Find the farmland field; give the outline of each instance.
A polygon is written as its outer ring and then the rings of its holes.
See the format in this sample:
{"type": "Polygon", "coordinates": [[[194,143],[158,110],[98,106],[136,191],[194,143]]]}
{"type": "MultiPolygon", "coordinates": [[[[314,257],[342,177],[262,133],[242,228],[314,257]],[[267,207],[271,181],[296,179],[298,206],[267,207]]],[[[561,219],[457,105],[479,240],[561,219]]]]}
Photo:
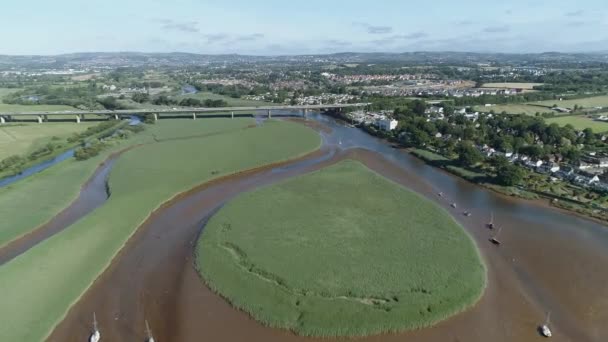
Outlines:
{"type": "Polygon", "coordinates": [[[20,88],[0,88],[0,103],[2,103],[2,100],[5,96],[18,91],[23,90],[20,88]]]}
{"type": "Polygon", "coordinates": [[[591,128],[595,133],[602,133],[608,131],[608,123],[606,122],[596,121],[590,118],[583,116],[565,116],[561,117],[549,118],[545,120],[548,124],[555,123],[559,124],[560,126],[564,126],[568,124],[572,125],[575,129],[579,130],[583,130],[587,128],[591,128]]]}
{"type": "Polygon", "coordinates": [[[9,104],[5,104],[0,101],[0,113],[21,112],[42,112],[49,111],[47,112],[56,111],[65,111],[76,110],[76,108],[70,106],[60,105],[29,105],[9,104]]]}
{"type": "MultiPolygon", "coordinates": [[[[153,143],[131,150],[119,158],[110,176],[109,183],[112,195],[104,205],[68,228],[39,244],[0,268],[0,290],[3,294],[3,304],[0,308],[3,323],[0,327],[0,341],[43,341],[51,330],[64,316],[69,308],[84,292],[107,266],[126,241],[153,210],[178,193],[218,177],[295,157],[317,149],[321,141],[319,135],[309,128],[290,122],[269,121],[258,127],[243,129],[255,122],[251,119],[208,119],[198,123],[184,120],[182,125],[198,125],[199,130],[189,129],[189,133],[197,133],[198,137],[153,143]]],[[[158,135],[167,137],[180,137],[179,124],[158,135]]],[[[63,173],[58,175],[66,185],[70,180],[61,178],[63,173]]],[[[163,130],[163,124],[159,123],[156,129],[163,130]]]]}
{"type": "Polygon", "coordinates": [[[608,94],[603,96],[599,96],[568,100],[567,99],[562,101],[557,100],[553,100],[536,102],[533,104],[536,104],[550,107],[554,105],[560,107],[573,109],[575,105],[581,106],[585,108],[591,109],[595,107],[608,107],[608,94]]]}
{"type": "Polygon", "coordinates": [[[544,84],[542,83],[520,83],[509,82],[505,83],[486,83],[482,85],[482,88],[508,89],[518,89],[518,88],[526,90],[531,90],[536,86],[540,86],[544,84]]]}
{"type": "Polygon", "coordinates": [[[209,286],[232,303],[266,325],[288,329],[302,335],[315,336],[359,336],[413,329],[429,326],[471,306],[479,299],[485,286],[485,268],[472,240],[447,212],[424,198],[374,173],[358,162],[347,160],[323,170],[241,195],[221,209],[207,224],[197,246],[197,262],[199,271],[209,286]]]}
{"type": "Polygon", "coordinates": [[[478,106],[474,107],[474,111],[487,112],[493,111],[498,114],[502,113],[503,111],[509,114],[524,114],[533,116],[537,113],[556,113],[548,108],[526,104],[508,104],[506,105],[496,105],[489,107],[482,106],[478,106]]]}
{"type": "Polygon", "coordinates": [[[89,127],[95,125],[95,123],[83,123],[79,124],[71,123],[47,123],[41,124],[28,123],[24,124],[12,124],[0,125],[0,160],[1,160],[13,155],[18,155],[27,154],[38,148],[52,141],[53,137],[60,138],[54,140],[64,140],[73,134],[85,131],[89,127]]]}

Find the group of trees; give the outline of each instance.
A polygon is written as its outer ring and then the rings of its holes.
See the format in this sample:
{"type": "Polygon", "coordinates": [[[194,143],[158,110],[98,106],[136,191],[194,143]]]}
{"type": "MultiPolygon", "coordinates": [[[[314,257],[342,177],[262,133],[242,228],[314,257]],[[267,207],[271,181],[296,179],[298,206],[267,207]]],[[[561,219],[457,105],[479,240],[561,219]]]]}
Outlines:
{"type": "Polygon", "coordinates": [[[98,140],[94,140],[96,141],[90,143],[84,146],[77,148],[74,153],[75,160],[81,161],[89,159],[98,155],[106,146],[106,144],[98,140]]]}
{"type": "Polygon", "coordinates": [[[170,106],[195,107],[206,107],[213,108],[226,107],[228,106],[228,102],[222,99],[208,99],[202,100],[195,98],[184,98],[180,100],[166,95],[160,95],[152,99],[151,103],[155,105],[170,106]]]}

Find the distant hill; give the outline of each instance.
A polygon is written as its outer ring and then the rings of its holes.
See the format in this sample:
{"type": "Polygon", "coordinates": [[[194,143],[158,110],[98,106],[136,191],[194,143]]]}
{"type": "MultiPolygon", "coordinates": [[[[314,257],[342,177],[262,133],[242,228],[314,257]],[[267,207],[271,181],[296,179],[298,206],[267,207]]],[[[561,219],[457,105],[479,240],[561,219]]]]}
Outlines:
{"type": "Polygon", "coordinates": [[[570,67],[604,65],[608,63],[608,52],[580,53],[568,53],[550,52],[535,54],[475,53],[467,52],[422,52],[392,53],[365,53],[349,52],[321,55],[281,56],[252,56],[232,54],[220,55],[210,55],[178,52],[168,53],[116,52],[98,52],[74,53],[50,56],[18,56],[0,55],[0,69],[23,68],[75,68],[156,66],[184,66],[218,64],[251,63],[284,63],[288,64],[299,63],[402,63],[424,65],[455,65],[468,66],[486,64],[498,66],[502,65],[535,66],[543,67],[558,64],[570,67]]]}

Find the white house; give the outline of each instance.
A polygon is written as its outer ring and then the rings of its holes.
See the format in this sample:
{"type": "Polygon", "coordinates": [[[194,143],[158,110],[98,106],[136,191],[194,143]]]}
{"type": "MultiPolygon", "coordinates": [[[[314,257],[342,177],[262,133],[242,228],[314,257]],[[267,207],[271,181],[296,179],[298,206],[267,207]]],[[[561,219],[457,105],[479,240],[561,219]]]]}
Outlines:
{"type": "Polygon", "coordinates": [[[397,128],[398,122],[397,120],[389,119],[381,119],[383,120],[378,120],[377,124],[380,129],[387,131],[391,131],[397,128]]]}

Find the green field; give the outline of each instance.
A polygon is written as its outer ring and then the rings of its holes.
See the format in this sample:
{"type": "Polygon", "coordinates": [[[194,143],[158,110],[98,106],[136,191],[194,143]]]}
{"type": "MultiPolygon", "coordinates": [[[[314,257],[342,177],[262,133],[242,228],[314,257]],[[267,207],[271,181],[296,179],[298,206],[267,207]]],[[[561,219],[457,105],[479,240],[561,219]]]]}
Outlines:
{"type": "Polygon", "coordinates": [[[355,161],[345,161],[323,170],[244,194],[229,203],[214,216],[205,228],[197,246],[197,264],[201,274],[209,286],[232,303],[266,325],[288,329],[302,335],[322,337],[331,336],[358,336],[414,329],[432,325],[470,307],[479,299],[485,287],[485,267],[472,240],[448,213],[423,197],[384,178],[355,161]]]}
{"type": "Polygon", "coordinates": [[[602,133],[608,131],[608,123],[604,122],[596,121],[590,118],[583,116],[565,116],[563,117],[559,117],[544,119],[548,124],[555,123],[559,124],[560,126],[564,126],[568,124],[572,125],[575,129],[579,130],[583,130],[587,128],[591,128],[595,133],[602,133]]]}
{"type": "Polygon", "coordinates": [[[526,83],[510,82],[507,82],[503,83],[486,83],[482,85],[482,88],[486,88],[507,89],[520,89],[531,90],[536,86],[540,86],[544,84],[542,83],[526,83]]]}
{"type": "Polygon", "coordinates": [[[23,90],[20,88],[0,88],[0,103],[2,102],[1,100],[7,95],[11,94],[18,91],[23,90]]]}
{"type": "Polygon", "coordinates": [[[38,148],[39,148],[52,141],[52,137],[56,137],[60,140],[65,140],[74,133],[84,132],[88,127],[95,125],[95,123],[83,123],[79,124],[71,123],[46,123],[42,124],[32,123],[27,123],[23,124],[12,124],[0,125],[0,160],[1,160],[13,155],[18,155],[27,154],[38,148]]]}
{"type": "Polygon", "coordinates": [[[596,107],[608,107],[608,95],[603,96],[599,96],[576,99],[569,100],[565,99],[562,101],[556,100],[542,101],[533,103],[536,104],[551,107],[554,105],[565,108],[573,109],[575,105],[582,106],[583,108],[592,109],[596,107]]]}
{"type": "Polygon", "coordinates": [[[227,102],[229,107],[237,107],[250,106],[254,107],[258,106],[273,105],[272,103],[267,102],[250,100],[237,98],[233,98],[228,96],[221,95],[208,92],[202,92],[194,94],[182,95],[178,96],[179,99],[188,98],[193,98],[198,99],[202,101],[210,99],[211,100],[223,100],[227,102]]]}
{"type": "Polygon", "coordinates": [[[488,112],[493,111],[497,114],[501,114],[504,110],[507,114],[522,114],[534,116],[537,113],[556,113],[549,108],[538,106],[531,105],[527,104],[509,104],[505,105],[495,105],[490,107],[480,106],[475,106],[474,109],[476,111],[488,113],[488,112]]]}
{"type": "Polygon", "coordinates": [[[74,107],[62,105],[25,105],[11,104],[7,104],[0,102],[0,113],[23,112],[48,112],[57,111],[76,110],[74,107]]]}
{"type": "MultiPolygon", "coordinates": [[[[66,313],[72,303],[76,301],[108,265],[114,256],[138,227],[152,211],[174,195],[215,178],[263,165],[288,159],[317,149],[320,145],[320,136],[309,128],[290,122],[270,121],[259,127],[242,129],[255,123],[253,119],[209,119],[195,122],[184,120],[167,128],[163,122],[153,128],[155,137],[179,138],[183,127],[198,125],[199,131],[193,127],[187,128],[190,133],[196,133],[197,138],[152,143],[127,152],[117,161],[109,180],[112,195],[106,204],[60,233],[48,239],[12,261],[0,267],[0,291],[3,295],[3,304],[0,308],[0,317],[4,318],[0,330],[0,341],[42,341],[66,313]]],[[[77,181],[62,177],[64,172],[55,175],[62,184],[54,184],[48,178],[45,185],[60,187],[77,181]]],[[[41,206],[29,205],[34,211],[41,206]]],[[[25,205],[17,210],[24,212],[25,205]]],[[[29,196],[37,196],[32,191],[29,196]]]]}

